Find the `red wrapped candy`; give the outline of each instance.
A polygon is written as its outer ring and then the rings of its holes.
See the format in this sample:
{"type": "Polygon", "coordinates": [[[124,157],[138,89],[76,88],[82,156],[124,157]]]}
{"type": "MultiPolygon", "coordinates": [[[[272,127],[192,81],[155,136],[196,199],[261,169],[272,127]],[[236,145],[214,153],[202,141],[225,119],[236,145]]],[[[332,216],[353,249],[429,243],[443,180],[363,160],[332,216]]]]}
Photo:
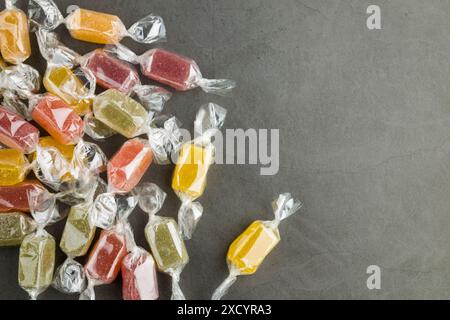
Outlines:
{"type": "Polygon", "coordinates": [[[153,257],[146,251],[136,246],[135,251],[130,253],[123,259],[121,268],[122,276],[122,291],[124,300],[155,300],[159,297],[159,293],[157,279],[155,263],[153,257]]]}
{"type": "Polygon", "coordinates": [[[110,230],[102,230],[100,236],[90,254],[86,265],[85,266],[85,271],[89,278],[100,284],[108,284],[113,282],[116,278],[119,272],[123,258],[127,255],[126,242],[125,235],[118,233],[114,229],[110,230]]]}
{"type": "Polygon", "coordinates": [[[11,148],[16,149],[28,154],[34,152],[35,149],[39,141],[39,130],[18,115],[7,110],[3,107],[0,107],[0,142],[6,146],[11,148]]]}
{"type": "Polygon", "coordinates": [[[135,138],[126,142],[125,142],[119,150],[113,157],[108,164],[108,179],[109,185],[115,190],[113,191],[127,192],[131,191],[139,182],[151,164],[153,159],[153,153],[146,140],[135,138]]]}
{"type": "Polygon", "coordinates": [[[80,116],[75,113],[71,107],[70,107],[59,98],[50,94],[46,94],[38,100],[37,104],[34,107],[31,114],[32,118],[41,126],[57,141],[62,144],[68,145],[71,144],[76,144],[83,135],[84,131],[84,124],[80,116]]]}
{"type": "Polygon", "coordinates": [[[0,213],[5,212],[19,211],[24,212],[29,212],[30,210],[28,195],[29,192],[33,192],[33,194],[37,194],[45,192],[45,188],[36,180],[30,180],[11,186],[0,186],[0,213]]]}

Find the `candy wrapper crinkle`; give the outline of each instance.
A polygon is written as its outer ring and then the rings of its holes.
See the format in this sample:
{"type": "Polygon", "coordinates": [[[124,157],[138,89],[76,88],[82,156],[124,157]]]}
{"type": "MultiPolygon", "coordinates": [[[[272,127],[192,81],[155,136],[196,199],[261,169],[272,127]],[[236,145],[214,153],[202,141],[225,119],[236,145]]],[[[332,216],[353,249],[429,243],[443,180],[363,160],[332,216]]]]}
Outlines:
{"type": "Polygon", "coordinates": [[[214,136],[223,125],[226,115],[227,110],[213,103],[210,103],[201,107],[197,114],[194,127],[196,136],[194,140],[185,143],[181,146],[176,166],[173,173],[172,184],[172,188],[180,199],[182,203],[179,210],[178,216],[178,220],[184,239],[191,239],[197,225],[203,213],[203,208],[199,202],[193,202],[203,194],[205,189],[208,170],[214,161],[215,148],[212,142],[214,136]]]}
{"type": "Polygon", "coordinates": [[[135,23],[127,30],[120,18],[114,15],[94,11],[80,8],[76,6],[70,6],[67,10],[69,14],[65,19],[53,0],[30,0],[28,10],[30,19],[33,25],[41,29],[49,30],[53,30],[61,24],[65,24],[72,37],[79,40],[93,43],[104,44],[114,44],[118,43],[125,37],[130,37],[137,42],[149,44],[165,40],[166,36],[166,29],[162,18],[156,15],[150,14],[135,23]]]}
{"type": "Polygon", "coordinates": [[[199,87],[206,92],[221,95],[227,95],[236,85],[235,81],[227,79],[210,79],[204,78],[196,62],[191,59],[170,51],[160,48],[151,49],[142,55],[140,57],[123,45],[117,44],[113,46],[107,46],[107,51],[115,54],[121,59],[141,66],[142,73],[147,77],[153,80],[167,85],[179,91],[187,91],[199,87]]]}
{"type": "Polygon", "coordinates": [[[254,221],[241,235],[236,238],[230,246],[227,255],[227,262],[229,270],[229,275],[219,287],[213,292],[212,300],[220,300],[227,292],[239,275],[250,275],[256,272],[258,268],[265,258],[280,241],[280,236],[278,228],[280,222],[297,212],[301,207],[301,203],[293,199],[290,193],[283,193],[273,203],[274,214],[275,218],[270,221],[254,221]]]}

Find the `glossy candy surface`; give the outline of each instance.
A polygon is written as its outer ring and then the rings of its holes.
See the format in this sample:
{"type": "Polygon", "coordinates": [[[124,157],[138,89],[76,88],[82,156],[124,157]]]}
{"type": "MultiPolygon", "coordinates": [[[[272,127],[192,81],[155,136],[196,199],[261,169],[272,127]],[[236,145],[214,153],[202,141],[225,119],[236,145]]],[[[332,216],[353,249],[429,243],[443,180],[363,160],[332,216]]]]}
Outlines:
{"type": "Polygon", "coordinates": [[[42,127],[58,142],[65,145],[70,144],[76,144],[83,135],[84,124],[82,119],[65,103],[57,97],[47,94],[41,98],[32,111],[32,118],[42,127]]]}
{"type": "Polygon", "coordinates": [[[95,117],[100,121],[119,133],[128,138],[132,138],[138,134],[142,128],[147,122],[148,114],[144,107],[134,100],[115,89],[109,89],[96,97],[94,100],[94,106],[93,106],[95,117]]]}
{"type": "Polygon", "coordinates": [[[48,69],[43,79],[43,84],[47,91],[58,97],[73,109],[78,114],[83,115],[91,111],[90,110],[92,105],[92,99],[83,99],[80,97],[85,97],[88,93],[86,88],[81,81],[70,68],[63,66],[48,69]]]}
{"type": "Polygon", "coordinates": [[[30,210],[27,192],[33,192],[37,193],[44,192],[45,188],[43,187],[41,183],[36,180],[31,180],[29,181],[25,181],[15,185],[9,186],[0,186],[0,212],[7,212],[14,211],[29,212],[30,210]]]}
{"type": "Polygon", "coordinates": [[[79,40],[101,44],[114,44],[119,42],[127,33],[126,28],[119,17],[104,13],[78,8],[69,15],[66,20],[66,25],[72,37],[79,40]]]}
{"type": "Polygon", "coordinates": [[[123,260],[121,269],[122,277],[122,292],[124,300],[154,300],[158,298],[159,294],[157,281],[156,268],[154,260],[150,254],[143,250],[139,250],[136,252],[129,253],[123,260]]]}
{"type": "Polygon", "coordinates": [[[227,254],[227,259],[230,264],[239,271],[240,274],[247,275],[253,274],[258,268],[265,258],[278,243],[280,240],[279,230],[272,228],[261,221],[255,221],[239,236],[231,244],[227,254]]]}
{"type": "Polygon", "coordinates": [[[189,143],[182,146],[178,160],[173,174],[172,183],[172,187],[175,192],[187,195],[190,199],[195,199],[199,197],[203,194],[206,184],[207,173],[211,164],[213,157],[213,149],[209,147],[204,147],[189,143]]]}
{"type": "MultiPolygon", "coordinates": [[[[72,145],[64,145],[58,142],[50,136],[45,136],[47,137],[42,137],[39,139],[39,143],[40,147],[45,148],[53,147],[57,149],[66,160],[71,161],[73,157],[75,147],[72,145]]],[[[34,152],[31,156],[31,160],[34,160],[36,157],[36,152],[34,152]]]]}
{"type": "Polygon", "coordinates": [[[34,151],[37,145],[39,138],[39,130],[20,116],[7,110],[0,106],[0,142],[6,146],[11,148],[16,149],[28,154],[34,151]]]}
{"type": "Polygon", "coordinates": [[[9,186],[17,184],[24,180],[28,172],[29,164],[24,155],[24,154],[17,150],[13,149],[0,149],[0,186],[9,186]]]}
{"type": "Polygon", "coordinates": [[[7,213],[0,213],[0,246],[15,246],[20,245],[25,237],[29,234],[34,231],[36,227],[34,221],[27,215],[23,213],[15,212],[11,212],[7,213]]]}
{"type": "Polygon", "coordinates": [[[102,230],[100,236],[90,254],[86,265],[85,266],[85,271],[90,278],[103,284],[109,284],[115,280],[120,270],[122,260],[127,255],[125,236],[113,230],[102,230]]]}
{"type": "Polygon", "coordinates": [[[134,87],[141,84],[138,73],[133,66],[114,57],[101,49],[98,49],[89,54],[85,63],[84,67],[91,71],[95,77],[98,85],[106,89],[116,89],[126,94],[130,93],[134,87]]]}
{"type": "Polygon", "coordinates": [[[113,157],[108,164],[108,181],[115,191],[127,192],[131,191],[139,182],[149,167],[153,159],[153,154],[147,142],[143,139],[135,138],[124,143],[117,153],[113,157]]]}
{"type": "Polygon", "coordinates": [[[30,43],[28,19],[24,12],[16,8],[10,8],[12,9],[7,9],[0,12],[0,52],[3,59],[12,64],[18,64],[24,62],[31,54],[31,47],[30,43]]]}
{"type": "Polygon", "coordinates": [[[181,237],[179,228],[177,223],[171,218],[156,217],[149,222],[145,228],[145,234],[147,241],[149,244],[153,255],[159,269],[164,272],[171,271],[169,270],[181,267],[188,263],[189,259],[187,251],[184,242],[181,237]]]}

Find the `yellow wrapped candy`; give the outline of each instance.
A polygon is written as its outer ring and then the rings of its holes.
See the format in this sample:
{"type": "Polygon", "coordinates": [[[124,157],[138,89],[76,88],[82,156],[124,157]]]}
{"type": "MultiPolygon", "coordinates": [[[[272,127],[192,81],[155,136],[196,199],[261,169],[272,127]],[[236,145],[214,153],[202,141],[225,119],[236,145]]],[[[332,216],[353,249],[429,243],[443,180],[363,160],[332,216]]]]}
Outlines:
{"type": "Polygon", "coordinates": [[[0,186],[6,186],[18,184],[24,180],[29,170],[29,164],[24,154],[18,150],[12,149],[0,149],[0,186]]]}
{"type": "Polygon", "coordinates": [[[213,300],[219,300],[225,295],[229,288],[236,280],[237,276],[242,275],[250,275],[256,272],[259,267],[266,257],[280,241],[280,236],[278,228],[279,223],[299,210],[301,206],[300,201],[295,201],[289,193],[285,193],[280,195],[273,204],[275,219],[271,221],[254,221],[241,235],[236,238],[230,246],[227,255],[227,262],[229,269],[229,275],[219,287],[215,291],[212,297],[213,300]]]}

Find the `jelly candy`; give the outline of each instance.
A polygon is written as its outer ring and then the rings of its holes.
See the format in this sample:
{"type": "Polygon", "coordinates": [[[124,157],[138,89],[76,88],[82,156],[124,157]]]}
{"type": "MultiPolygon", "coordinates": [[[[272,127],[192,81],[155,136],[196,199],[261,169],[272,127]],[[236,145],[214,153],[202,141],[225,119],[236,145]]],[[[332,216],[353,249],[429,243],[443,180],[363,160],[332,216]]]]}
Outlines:
{"type": "Polygon", "coordinates": [[[83,58],[82,66],[92,72],[96,79],[98,85],[106,89],[116,89],[126,94],[130,94],[134,87],[141,85],[140,79],[138,74],[134,67],[125,62],[118,59],[107,53],[105,50],[97,49],[83,58]]]}
{"type": "Polygon", "coordinates": [[[11,112],[0,106],[0,142],[6,146],[28,154],[33,152],[37,145],[39,137],[39,130],[18,115],[11,112]]]}
{"type": "MultiPolygon", "coordinates": [[[[43,137],[39,138],[39,144],[41,148],[48,148],[52,147],[57,149],[66,160],[71,161],[73,157],[75,147],[72,145],[65,145],[61,144],[54,139],[50,136],[45,136],[47,137],[43,137]]],[[[36,152],[34,152],[31,156],[30,160],[32,161],[36,159],[36,152]]]]}
{"type": "Polygon", "coordinates": [[[197,114],[195,122],[195,131],[198,136],[195,140],[185,143],[181,148],[172,179],[172,188],[178,196],[182,202],[178,215],[178,220],[184,239],[190,239],[203,212],[203,208],[199,202],[193,202],[203,194],[206,184],[207,171],[214,160],[214,146],[211,140],[223,124],[226,114],[226,109],[212,103],[210,103],[201,107],[197,114]]]}
{"type": "Polygon", "coordinates": [[[31,54],[31,47],[30,42],[28,20],[26,14],[21,10],[14,6],[17,0],[6,0],[6,9],[0,12],[0,49],[1,55],[8,63],[17,64],[24,62],[31,54]]]}
{"type": "Polygon", "coordinates": [[[36,299],[38,295],[44,291],[50,286],[53,275],[55,259],[55,240],[48,232],[44,230],[45,226],[52,222],[55,217],[59,215],[57,212],[55,197],[48,193],[42,195],[41,193],[29,192],[28,194],[30,205],[30,210],[37,227],[36,231],[25,237],[20,246],[18,276],[19,285],[26,291],[27,291],[32,299],[36,299]]]}
{"type": "Polygon", "coordinates": [[[159,270],[172,276],[172,299],[177,300],[185,300],[184,295],[179,285],[179,281],[180,275],[184,267],[189,261],[189,257],[177,223],[171,218],[156,216],[156,214],[161,208],[164,202],[166,195],[157,185],[150,183],[145,183],[138,187],[137,192],[139,196],[139,205],[141,209],[149,215],[149,220],[145,228],[145,236],[149,244],[156,263],[159,270]]]}
{"type": "Polygon", "coordinates": [[[82,119],[68,106],[59,98],[50,94],[46,94],[38,100],[31,113],[32,118],[42,127],[58,142],[62,144],[75,144],[82,138],[84,131],[84,124],[82,119]]]}
{"type": "Polygon", "coordinates": [[[152,49],[140,56],[138,56],[126,47],[120,44],[114,46],[108,46],[107,50],[115,54],[120,58],[134,64],[140,64],[142,72],[144,75],[151,79],[170,86],[179,91],[187,91],[199,87],[206,92],[221,95],[227,95],[236,85],[233,80],[223,79],[207,79],[203,77],[197,64],[191,59],[161,48],[152,49]]]}
{"type": "Polygon", "coordinates": [[[151,148],[145,140],[137,138],[127,141],[112,158],[108,164],[108,181],[113,190],[123,192],[129,192],[138,184],[153,160],[153,154],[151,148]]]}
{"type": "Polygon", "coordinates": [[[78,8],[74,8],[65,20],[56,5],[52,0],[29,0],[29,18],[40,28],[51,30],[55,29],[60,24],[64,23],[73,38],[84,41],[101,44],[114,44],[120,42],[123,38],[127,36],[138,42],[145,43],[153,43],[165,39],[165,27],[162,18],[154,15],[149,15],[137,22],[127,30],[120,18],[116,16],[104,13],[78,8]]]}
{"type": "Polygon", "coordinates": [[[0,214],[0,246],[16,246],[20,245],[25,237],[29,234],[35,230],[36,226],[33,220],[27,215],[23,213],[15,212],[9,212],[0,214]]]}
{"type": "Polygon", "coordinates": [[[11,186],[23,182],[29,170],[29,164],[24,154],[18,150],[12,149],[0,149],[0,186],[11,186]]]}
{"type": "Polygon", "coordinates": [[[88,280],[88,288],[82,292],[79,299],[86,300],[90,300],[95,299],[94,285],[108,284],[113,282],[119,274],[122,262],[128,252],[129,225],[127,219],[137,204],[137,196],[128,194],[120,195],[110,193],[106,193],[98,196],[95,200],[93,208],[92,217],[98,227],[103,228],[99,238],[91,251],[87,262],[84,267],[85,274],[88,280]]]}
{"type": "Polygon", "coordinates": [[[237,276],[242,275],[250,275],[256,272],[256,271],[265,258],[280,241],[278,226],[280,222],[293,214],[300,209],[301,203],[293,199],[290,193],[280,194],[277,200],[273,202],[275,219],[271,221],[255,221],[238,237],[233,242],[230,246],[227,255],[227,261],[229,269],[229,275],[225,280],[215,291],[212,297],[213,300],[218,300],[225,295],[229,288],[236,280],[237,276]]]}
{"type": "Polygon", "coordinates": [[[90,112],[95,91],[95,78],[89,71],[85,71],[79,68],[75,69],[81,59],[80,55],[62,44],[55,33],[42,30],[38,30],[37,35],[38,44],[42,55],[47,62],[47,68],[43,80],[43,84],[47,91],[57,96],[73,109],[78,114],[83,115],[90,112]]]}
{"type": "Polygon", "coordinates": [[[38,181],[32,180],[28,180],[15,185],[9,186],[0,186],[0,213],[5,212],[18,211],[25,212],[29,212],[30,210],[27,193],[32,192],[44,192],[45,188],[38,181]]]}
{"type": "Polygon", "coordinates": [[[93,108],[95,117],[102,122],[117,132],[128,138],[132,138],[141,133],[142,129],[148,122],[148,113],[144,107],[136,101],[117,90],[113,89],[110,89],[98,95],[94,100],[93,108]]]}

